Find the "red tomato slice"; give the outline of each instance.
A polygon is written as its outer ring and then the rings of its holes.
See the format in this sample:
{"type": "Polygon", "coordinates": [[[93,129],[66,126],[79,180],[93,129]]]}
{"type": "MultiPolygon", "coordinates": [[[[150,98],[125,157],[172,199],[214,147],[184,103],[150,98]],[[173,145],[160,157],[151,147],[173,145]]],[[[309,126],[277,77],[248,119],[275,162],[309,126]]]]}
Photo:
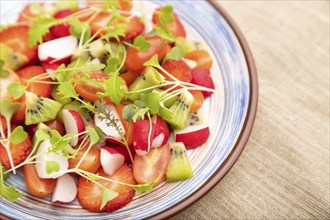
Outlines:
{"type": "Polygon", "coordinates": [[[170,148],[168,144],[167,144],[163,146],[158,148],[154,148],[150,150],[150,152],[143,156],[139,156],[137,153],[135,156],[133,164],[133,173],[134,177],[138,183],[142,184],[155,180],[159,177],[159,183],[165,175],[165,174],[167,170],[170,159],[170,148]]]}
{"type": "Polygon", "coordinates": [[[165,54],[167,50],[167,43],[164,41],[158,36],[152,36],[144,38],[151,44],[151,46],[148,51],[144,52],[140,52],[137,48],[132,47],[128,49],[126,59],[124,64],[127,69],[132,71],[139,72],[143,71],[145,67],[143,64],[150,59],[153,55],[158,54],[158,60],[160,61],[163,57],[165,54]]]}
{"type": "MultiPolygon", "coordinates": [[[[103,92],[103,89],[95,85],[93,85],[87,82],[77,82],[74,87],[77,93],[84,99],[93,103],[97,100],[101,100],[100,99],[97,95],[97,92],[103,92]]],[[[96,79],[98,82],[102,82],[107,79],[109,79],[109,75],[106,74],[102,71],[94,71],[90,73],[90,75],[92,79],[96,79]]]]}

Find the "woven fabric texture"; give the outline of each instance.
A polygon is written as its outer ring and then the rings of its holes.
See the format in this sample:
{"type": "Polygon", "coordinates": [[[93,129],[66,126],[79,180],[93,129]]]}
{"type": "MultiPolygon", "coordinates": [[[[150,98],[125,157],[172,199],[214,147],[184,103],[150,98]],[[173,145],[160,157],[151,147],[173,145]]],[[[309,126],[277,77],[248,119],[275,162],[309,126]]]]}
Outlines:
{"type": "Polygon", "coordinates": [[[245,36],[253,53],[258,71],[259,85],[259,102],[257,116],[252,134],[248,144],[238,161],[227,175],[213,190],[192,206],[176,216],[172,219],[315,219],[330,219],[329,190],[329,52],[329,1],[265,1],[219,1],[238,25],[245,36]]]}

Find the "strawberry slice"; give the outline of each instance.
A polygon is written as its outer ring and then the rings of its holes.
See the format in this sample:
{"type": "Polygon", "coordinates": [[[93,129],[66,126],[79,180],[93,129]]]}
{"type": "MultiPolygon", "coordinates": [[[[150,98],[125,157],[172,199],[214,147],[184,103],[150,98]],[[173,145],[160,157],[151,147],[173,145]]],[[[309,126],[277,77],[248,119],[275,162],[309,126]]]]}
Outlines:
{"type": "MultiPolygon", "coordinates": [[[[41,74],[46,73],[46,72],[42,66],[29,66],[17,71],[17,75],[19,75],[24,83],[26,84],[28,80],[41,74]]],[[[27,90],[40,96],[46,97],[50,97],[51,93],[51,85],[52,84],[31,82],[28,87],[27,90]]],[[[51,81],[48,77],[47,79],[37,80],[40,81],[49,82],[51,81]]]]}
{"type": "Polygon", "coordinates": [[[2,131],[6,136],[7,132],[7,123],[5,118],[1,115],[0,114],[0,118],[1,128],[0,129],[2,129],[2,131]]]}
{"type": "MultiPolygon", "coordinates": [[[[179,18],[174,14],[173,13],[174,17],[174,21],[172,23],[166,24],[166,27],[170,29],[174,38],[181,37],[186,37],[186,32],[183,25],[182,24],[179,18]]],[[[155,25],[159,25],[160,24],[159,19],[159,10],[161,9],[157,9],[153,15],[152,20],[152,21],[155,25]]]]}
{"type": "MultiPolygon", "coordinates": [[[[205,87],[212,89],[216,88],[215,87],[214,83],[211,77],[210,70],[208,69],[196,69],[192,70],[192,76],[193,78],[191,82],[197,85],[205,87]]],[[[203,91],[202,92],[205,98],[209,97],[212,93],[213,92],[203,91]]]]}
{"type": "MultiPolygon", "coordinates": [[[[133,196],[134,197],[135,193],[134,189],[122,185],[117,183],[113,183],[102,179],[96,181],[101,184],[107,188],[116,192],[119,194],[116,198],[107,202],[103,209],[101,209],[102,199],[102,191],[100,187],[96,184],[82,177],[79,177],[78,182],[78,192],[77,197],[82,207],[90,211],[95,212],[112,212],[117,210],[123,207],[132,201],[133,196]]],[[[103,169],[99,169],[97,173],[101,176],[107,178],[117,181],[123,182],[131,184],[136,184],[133,174],[132,168],[124,164],[112,177],[104,173],[103,169]]]]}
{"type": "MultiPolygon", "coordinates": [[[[189,66],[182,60],[167,60],[162,66],[165,70],[173,76],[181,81],[186,82],[191,82],[192,78],[191,70],[189,66]]],[[[173,81],[169,76],[162,72],[159,72],[169,81],[173,81]]],[[[167,86],[163,88],[166,89],[170,88],[170,86],[167,86]]]]}
{"type": "MultiPolygon", "coordinates": [[[[114,20],[111,25],[108,25],[109,20],[110,22],[111,17],[111,13],[106,12],[102,12],[90,21],[90,26],[92,34],[94,34],[103,28],[103,29],[100,34],[106,34],[107,30],[107,29],[111,29],[115,27],[113,26],[117,24],[121,24],[124,26],[125,30],[125,36],[121,39],[126,41],[131,40],[132,40],[143,32],[144,28],[144,24],[141,21],[141,19],[135,16],[127,14],[127,13],[121,15],[127,18],[126,21],[122,21],[118,19],[114,20]]],[[[82,21],[86,21],[92,16],[87,16],[79,19],[82,21]]]]}
{"type": "MultiPolygon", "coordinates": [[[[18,144],[14,144],[10,143],[10,150],[13,160],[13,162],[14,166],[15,166],[21,163],[27,158],[30,153],[32,144],[29,135],[22,143],[18,144]]],[[[9,159],[7,152],[5,148],[1,143],[0,146],[0,158],[1,162],[5,167],[6,169],[10,169],[11,167],[9,159]]]]}
{"type": "Polygon", "coordinates": [[[2,31],[0,33],[0,42],[3,43],[14,50],[19,52],[25,55],[31,63],[37,59],[37,46],[33,46],[32,48],[29,47],[28,42],[29,34],[28,36],[29,28],[30,27],[21,25],[19,26],[10,26],[2,31]]]}

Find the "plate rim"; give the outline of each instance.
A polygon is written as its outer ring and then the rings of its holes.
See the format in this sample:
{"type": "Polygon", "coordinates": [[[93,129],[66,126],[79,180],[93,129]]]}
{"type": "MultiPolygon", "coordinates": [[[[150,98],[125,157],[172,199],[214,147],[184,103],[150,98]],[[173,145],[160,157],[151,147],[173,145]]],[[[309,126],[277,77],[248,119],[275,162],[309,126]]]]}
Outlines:
{"type": "MultiPolygon", "coordinates": [[[[230,170],[234,165],[240,156],[248,142],[255,120],[258,104],[258,83],[257,70],[253,56],[249,46],[243,34],[234,20],[224,8],[215,0],[207,0],[208,3],[215,8],[228,24],[234,33],[242,49],[247,65],[250,82],[250,96],[249,105],[242,129],[236,142],[232,150],[223,163],[203,185],[183,201],[151,216],[147,217],[147,219],[167,219],[176,215],[193,205],[214,188],[220,181],[230,170]]],[[[11,219],[11,218],[0,213],[0,219],[11,219]]]]}
{"type": "Polygon", "coordinates": [[[167,219],[173,217],[188,208],[194,204],[214,188],[220,181],[230,170],[234,165],[240,156],[246,146],[252,131],[256,116],[258,105],[258,90],[259,86],[258,84],[257,69],[255,63],[255,61],[248,43],[239,27],[234,20],[224,8],[215,0],[207,0],[209,4],[215,8],[228,24],[236,36],[241,47],[247,64],[248,71],[250,82],[250,96],[249,105],[242,129],[236,142],[232,150],[225,160],[221,165],[205,183],[198,189],[186,198],[185,200],[158,213],[148,217],[145,219],[167,219]]]}

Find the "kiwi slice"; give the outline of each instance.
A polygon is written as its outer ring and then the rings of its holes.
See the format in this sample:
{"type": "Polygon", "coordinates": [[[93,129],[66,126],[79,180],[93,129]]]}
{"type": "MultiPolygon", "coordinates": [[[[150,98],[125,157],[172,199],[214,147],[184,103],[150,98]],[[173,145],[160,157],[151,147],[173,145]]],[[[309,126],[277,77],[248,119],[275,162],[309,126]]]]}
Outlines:
{"type": "Polygon", "coordinates": [[[166,117],[166,115],[162,115],[163,119],[169,123],[170,124],[176,129],[182,129],[186,127],[189,119],[189,115],[194,99],[193,95],[186,89],[183,91],[179,97],[169,109],[172,113],[173,111],[172,117],[166,117]]]}
{"type": "Polygon", "coordinates": [[[166,177],[168,181],[172,182],[185,180],[193,176],[193,174],[189,159],[187,155],[186,149],[183,143],[181,142],[180,142],[169,143],[170,147],[170,160],[166,174],[166,177]]]}
{"type": "Polygon", "coordinates": [[[15,71],[19,69],[23,66],[28,62],[28,58],[24,55],[19,52],[13,50],[13,49],[2,43],[0,43],[0,59],[1,59],[5,62],[5,66],[15,71]]]}
{"type": "Polygon", "coordinates": [[[42,97],[30,92],[26,92],[25,94],[26,98],[26,106],[25,115],[26,113],[25,124],[27,125],[36,124],[42,122],[44,122],[55,119],[58,113],[62,106],[61,104],[51,99],[46,98],[42,97]]]}
{"type": "Polygon", "coordinates": [[[195,113],[190,113],[189,116],[188,124],[186,125],[197,125],[204,124],[206,121],[206,114],[202,112],[198,113],[199,112],[193,112],[195,113]]]}
{"type": "MultiPolygon", "coordinates": [[[[133,83],[129,86],[128,91],[131,92],[140,91],[138,90],[146,89],[143,92],[146,93],[150,92],[154,88],[148,89],[147,88],[154,86],[159,85],[164,81],[164,77],[161,75],[160,75],[158,71],[152,67],[146,67],[144,71],[137,77],[133,83]]],[[[132,101],[139,99],[139,94],[137,93],[132,93],[132,94],[128,96],[128,99],[132,101]]]]}

